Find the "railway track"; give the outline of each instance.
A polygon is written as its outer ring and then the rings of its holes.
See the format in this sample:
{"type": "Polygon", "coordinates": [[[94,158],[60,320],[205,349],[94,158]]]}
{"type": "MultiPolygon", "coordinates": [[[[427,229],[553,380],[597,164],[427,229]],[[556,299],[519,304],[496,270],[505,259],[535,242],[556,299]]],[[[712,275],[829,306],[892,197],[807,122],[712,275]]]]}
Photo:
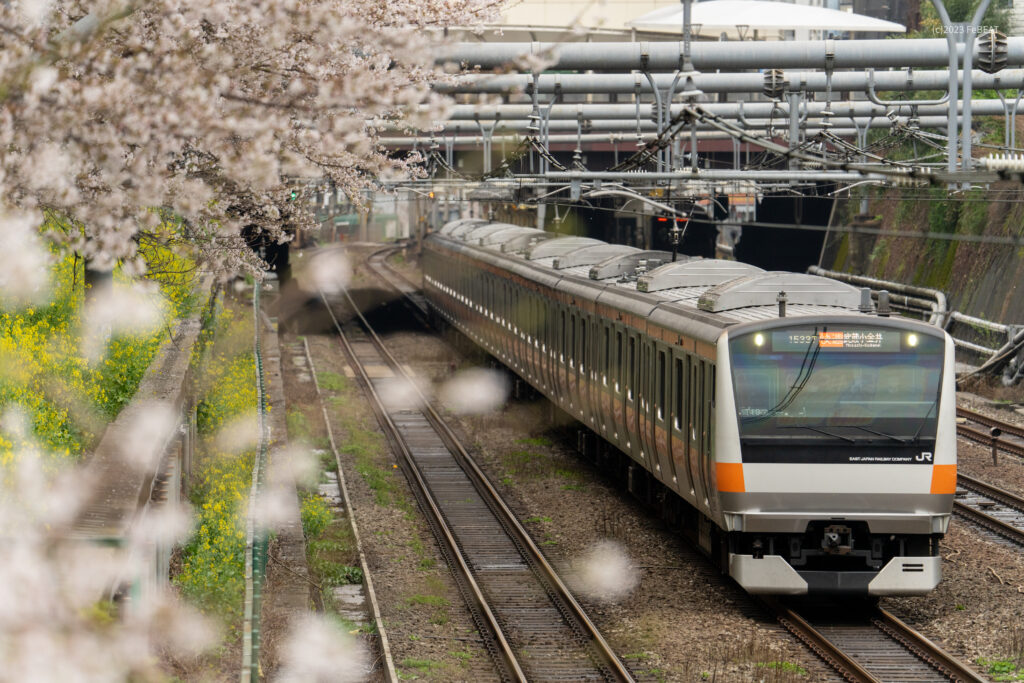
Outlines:
{"type": "Polygon", "coordinates": [[[1004,422],[965,408],[957,407],[957,417],[987,428],[982,429],[961,423],[957,425],[957,432],[959,436],[986,446],[994,446],[999,450],[1012,454],[1019,457],[1024,457],[1024,429],[1015,425],[1004,422]],[[992,428],[1000,430],[1000,434],[994,437],[991,432],[992,428]]]}
{"type": "Polygon", "coordinates": [[[954,681],[975,683],[985,680],[967,666],[887,611],[879,607],[859,606],[841,603],[797,608],[772,599],[763,601],[789,631],[851,683],[896,683],[954,681]]]}
{"type": "MultiPolygon", "coordinates": [[[[360,312],[347,322],[339,322],[323,296],[346,353],[390,442],[402,459],[402,466],[417,498],[501,678],[507,681],[546,680],[633,681],[631,674],[617,657],[451,430],[426,400],[419,409],[387,409],[377,393],[381,382],[404,376],[405,371],[387,350],[360,312]]],[[[348,303],[355,310],[355,303],[346,295],[348,303]]]]}
{"type": "Polygon", "coordinates": [[[958,489],[953,507],[957,514],[1018,545],[1024,547],[1024,499],[1014,494],[964,474],[958,474],[958,489]]]}

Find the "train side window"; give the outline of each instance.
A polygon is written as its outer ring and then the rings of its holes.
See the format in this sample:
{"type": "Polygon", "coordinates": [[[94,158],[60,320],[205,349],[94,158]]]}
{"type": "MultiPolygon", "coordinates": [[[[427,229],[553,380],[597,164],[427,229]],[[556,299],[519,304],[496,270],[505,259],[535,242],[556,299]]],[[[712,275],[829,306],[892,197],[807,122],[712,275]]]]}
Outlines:
{"type": "Polygon", "coordinates": [[[615,390],[617,393],[621,391],[621,377],[624,365],[623,360],[624,349],[623,340],[623,334],[621,330],[616,330],[616,351],[614,371],[615,383],[615,390]]]}
{"type": "Polygon", "coordinates": [[[608,379],[610,360],[609,361],[610,343],[610,329],[607,325],[603,325],[603,342],[602,349],[603,357],[601,358],[602,376],[602,384],[607,387],[608,384],[608,379]]]}
{"type": "Polygon", "coordinates": [[[688,406],[689,418],[688,423],[689,433],[687,437],[692,448],[697,440],[697,406],[699,402],[699,393],[697,390],[697,371],[696,364],[691,357],[689,364],[690,366],[690,378],[689,387],[690,405],[688,406]]]}
{"type": "Polygon", "coordinates": [[[661,349],[658,353],[658,365],[656,382],[658,391],[657,398],[657,416],[659,420],[663,420],[666,403],[666,352],[661,349]]]}
{"type": "Polygon", "coordinates": [[[630,336],[629,341],[629,353],[628,374],[626,380],[628,398],[633,399],[634,395],[634,386],[636,379],[635,369],[636,357],[636,339],[634,336],[630,336]]]}
{"type": "Polygon", "coordinates": [[[576,342],[577,337],[576,320],[576,315],[570,315],[570,324],[571,336],[569,348],[569,366],[574,368],[576,364],[577,345],[576,342]]]}
{"type": "Polygon", "coordinates": [[[698,433],[700,453],[706,453],[706,446],[705,401],[706,394],[705,391],[706,386],[705,379],[705,363],[702,359],[699,363],[699,369],[697,378],[698,382],[698,433]]]}
{"type": "Polygon", "coordinates": [[[586,367],[589,365],[589,360],[587,356],[587,320],[585,316],[580,316],[580,350],[579,361],[580,373],[585,372],[586,367]]]}
{"type": "Polygon", "coordinates": [[[560,355],[559,359],[563,364],[565,361],[565,354],[567,334],[566,325],[566,314],[563,309],[560,313],[561,322],[560,327],[560,355]]]}
{"type": "Polygon", "coordinates": [[[684,378],[683,363],[682,359],[677,357],[675,360],[675,374],[674,393],[675,400],[673,420],[675,430],[681,430],[681,417],[683,412],[684,394],[684,378]]]}

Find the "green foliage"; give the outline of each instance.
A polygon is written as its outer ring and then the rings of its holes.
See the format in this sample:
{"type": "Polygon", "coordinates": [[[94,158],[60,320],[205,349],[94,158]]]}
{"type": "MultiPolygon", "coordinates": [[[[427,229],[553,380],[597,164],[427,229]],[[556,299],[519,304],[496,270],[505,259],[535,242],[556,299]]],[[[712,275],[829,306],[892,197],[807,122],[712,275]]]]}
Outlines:
{"type": "Polygon", "coordinates": [[[309,433],[309,427],[305,416],[300,410],[292,409],[287,412],[286,419],[287,427],[290,439],[294,440],[297,439],[305,440],[309,433]]]}
{"type": "Polygon", "coordinates": [[[309,540],[318,538],[332,521],[332,514],[325,501],[318,495],[310,495],[303,498],[300,508],[300,518],[305,537],[309,540]]]}
{"type": "Polygon", "coordinates": [[[516,440],[515,443],[523,445],[539,447],[549,447],[553,445],[551,440],[545,437],[533,437],[529,438],[521,438],[516,440]]]}
{"type": "MultiPolygon", "coordinates": [[[[51,245],[53,261],[49,271],[49,300],[20,308],[5,302],[0,309],[0,412],[16,406],[25,416],[31,432],[24,434],[0,434],[0,466],[12,461],[23,447],[36,444],[55,456],[74,459],[94,444],[106,421],[114,418],[133,397],[146,370],[164,340],[173,318],[191,313],[193,281],[189,278],[164,279],[155,272],[156,263],[172,265],[180,270],[188,270],[190,261],[171,249],[139,249],[151,271],[149,278],[159,285],[164,323],[151,331],[115,335],[100,347],[96,357],[87,356],[83,324],[85,281],[83,260],[51,245]]],[[[118,270],[114,272],[114,287],[123,287],[131,281],[118,270]]],[[[51,217],[41,230],[49,230],[59,218],[51,217]]],[[[173,231],[173,224],[159,229],[173,231]]]]}
{"type": "Polygon", "coordinates": [[[407,605],[426,605],[435,607],[448,606],[449,602],[447,599],[441,596],[426,594],[417,594],[410,597],[407,601],[407,605]]]}
{"type": "Polygon", "coordinates": [[[441,664],[428,659],[422,659],[406,658],[401,661],[401,667],[417,669],[425,673],[430,671],[431,669],[438,668],[441,664]]]}
{"type": "Polygon", "coordinates": [[[328,371],[322,371],[317,373],[317,381],[322,390],[337,392],[343,392],[349,389],[350,384],[347,378],[342,375],[328,371]]]}
{"type": "Polygon", "coordinates": [[[206,613],[218,616],[226,623],[237,623],[241,617],[244,594],[245,537],[244,528],[255,453],[252,449],[239,453],[226,452],[216,447],[214,438],[222,426],[255,411],[257,407],[257,390],[255,384],[254,358],[248,342],[252,334],[252,319],[241,314],[236,318],[229,308],[219,314],[215,327],[219,335],[211,352],[214,361],[204,364],[204,375],[198,378],[200,387],[204,387],[197,409],[201,434],[204,438],[197,461],[198,476],[192,487],[192,502],[198,514],[197,528],[182,552],[180,568],[173,580],[185,596],[206,613]]]}
{"type": "Polygon", "coordinates": [[[996,681],[1019,681],[1024,680],[1024,675],[1014,658],[993,659],[979,658],[976,662],[996,681]]]}
{"type": "Polygon", "coordinates": [[[206,613],[221,617],[226,622],[237,621],[241,615],[244,592],[245,541],[244,522],[254,456],[250,453],[240,457],[222,456],[206,461],[200,485],[194,493],[198,517],[198,528],[182,552],[182,566],[174,580],[186,597],[206,613]]]}
{"type": "MultiPolygon", "coordinates": [[[[997,1],[990,4],[980,23],[981,27],[994,28],[1008,36],[1012,31],[1010,14],[1012,5],[1007,2],[997,1]]],[[[944,28],[937,11],[931,2],[922,2],[920,6],[921,16],[921,31],[906,35],[908,37],[944,37],[944,28]]],[[[955,23],[970,22],[981,0],[942,0],[951,21],[955,23]]]]}
{"type": "Polygon", "coordinates": [[[232,356],[225,352],[216,353],[212,362],[208,363],[207,376],[204,380],[210,391],[197,404],[197,422],[199,433],[204,436],[214,435],[233,418],[258,409],[258,392],[255,384],[254,357],[251,349],[239,354],[232,356]]]}
{"type": "Polygon", "coordinates": [[[757,666],[761,668],[773,669],[782,671],[795,673],[801,676],[807,675],[807,670],[796,664],[785,661],[773,661],[771,662],[765,662],[757,663],[757,666]]]}
{"type": "Polygon", "coordinates": [[[314,568],[321,581],[321,585],[325,588],[344,585],[358,585],[363,582],[364,576],[362,569],[359,567],[347,565],[342,565],[331,562],[314,561],[314,568]]]}

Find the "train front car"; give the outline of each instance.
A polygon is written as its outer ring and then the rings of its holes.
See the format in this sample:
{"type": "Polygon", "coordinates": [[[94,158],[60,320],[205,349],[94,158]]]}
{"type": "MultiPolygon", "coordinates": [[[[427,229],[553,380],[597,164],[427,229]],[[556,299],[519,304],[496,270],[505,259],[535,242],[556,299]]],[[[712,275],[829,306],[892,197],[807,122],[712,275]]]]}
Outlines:
{"type": "Polygon", "coordinates": [[[716,472],[721,527],[727,532],[729,573],[749,592],[783,594],[913,595],[930,592],[942,577],[937,543],[947,529],[956,485],[955,385],[952,342],[944,332],[928,325],[900,319],[851,315],[830,317],[782,318],[733,326],[720,336],[717,352],[716,472]]]}

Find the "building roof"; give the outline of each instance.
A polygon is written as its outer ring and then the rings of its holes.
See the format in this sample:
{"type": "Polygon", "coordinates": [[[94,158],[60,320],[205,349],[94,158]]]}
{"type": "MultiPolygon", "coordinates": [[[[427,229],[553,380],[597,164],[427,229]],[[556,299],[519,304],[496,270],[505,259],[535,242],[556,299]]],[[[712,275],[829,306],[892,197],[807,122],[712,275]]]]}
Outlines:
{"type": "MultiPolygon", "coordinates": [[[[816,30],[846,32],[859,32],[904,33],[907,29],[903,25],[863,15],[820,7],[767,0],[710,0],[705,2],[694,2],[691,11],[691,23],[695,34],[714,35],[725,33],[730,37],[748,38],[752,32],[769,32],[792,30],[816,30]]],[[[627,23],[632,28],[650,31],[669,31],[681,34],[683,9],[680,3],[649,12],[627,23]]]]}

